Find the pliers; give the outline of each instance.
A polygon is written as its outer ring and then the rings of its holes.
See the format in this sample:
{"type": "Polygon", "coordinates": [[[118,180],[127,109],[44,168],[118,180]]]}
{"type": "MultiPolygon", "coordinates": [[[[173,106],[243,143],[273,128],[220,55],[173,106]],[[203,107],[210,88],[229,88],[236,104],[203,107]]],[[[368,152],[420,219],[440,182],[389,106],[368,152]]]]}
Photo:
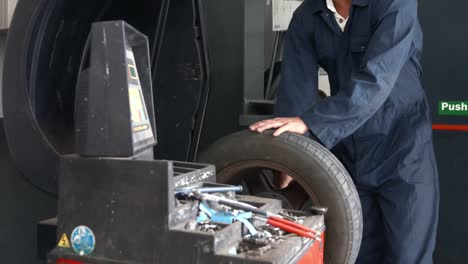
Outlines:
{"type": "Polygon", "coordinates": [[[321,233],[315,230],[309,228],[305,226],[288,220],[276,217],[271,217],[265,218],[255,217],[256,219],[260,219],[264,220],[268,224],[274,227],[276,227],[284,231],[298,235],[302,237],[305,237],[321,241],[321,233]]]}

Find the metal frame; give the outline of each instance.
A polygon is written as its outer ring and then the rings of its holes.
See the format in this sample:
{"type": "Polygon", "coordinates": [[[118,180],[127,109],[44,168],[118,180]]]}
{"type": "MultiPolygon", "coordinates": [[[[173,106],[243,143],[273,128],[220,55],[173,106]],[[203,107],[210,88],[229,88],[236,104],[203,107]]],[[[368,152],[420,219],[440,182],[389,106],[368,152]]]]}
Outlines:
{"type": "MultiPolygon", "coordinates": [[[[283,41],[285,33],[283,30],[285,26],[278,30],[273,30],[273,17],[275,16],[272,4],[287,0],[276,0],[272,2],[261,0],[251,0],[249,1],[244,1],[245,16],[244,17],[244,43],[243,94],[244,98],[243,107],[243,112],[240,118],[240,126],[247,126],[255,122],[273,117],[274,111],[276,87],[273,83],[275,72],[275,68],[282,57],[283,41]],[[265,78],[265,70],[269,70],[268,76],[265,78]],[[266,21],[270,19],[271,22],[266,21]]],[[[324,93],[329,97],[331,93],[327,73],[321,68],[319,75],[319,86],[324,93]]],[[[285,16],[284,20],[290,19],[292,10],[286,10],[275,15],[278,16],[285,16]]],[[[297,0],[299,3],[303,0],[297,0]]]]}
{"type": "MultiPolygon", "coordinates": [[[[239,119],[240,126],[246,126],[260,120],[269,118],[273,115],[274,101],[267,99],[265,92],[265,80],[264,76],[265,72],[265,44],[267,39],[265,27],[265,18],[269,7],[271,7],[271,3],[264,0],[249,0],[244,2],[244,47],[243,91],[244,100],[243,103],[243,112],[239,119]]],[[[276,57],[276,50],[274,52],[276,57]]],[[[275,45],[277,49],[279,47],[275,45]]]]}
{"type": "Polygon", "coordinates": [[[14,10],[18,1],[19,0],[0,0],[0,30],[3,30],[8,29],[13,15],[14,10]]]}

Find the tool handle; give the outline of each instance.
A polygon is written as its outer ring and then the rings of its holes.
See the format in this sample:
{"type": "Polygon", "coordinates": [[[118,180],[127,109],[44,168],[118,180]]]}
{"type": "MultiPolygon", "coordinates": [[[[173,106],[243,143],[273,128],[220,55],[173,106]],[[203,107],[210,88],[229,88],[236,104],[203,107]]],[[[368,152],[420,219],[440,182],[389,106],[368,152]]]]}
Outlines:
{"type": "Polygon", "coordinates": [[[176,195],[181,194],[188,194],[196,190],[199,193],[206,193],[204,194],[213,193],[217,193],[236,192],[242,192],[244,187],[240,186],[223,186],[221,187],[212,187],[192,188],[186,188],[176,189],[175,192],[176,195]]]}
{"type": "Polygon", "coordinates": [[[263,216],[267,216],[267,213],[257,208],[255,208],[247,204],[244,204],[240,202],[233,202],[222,199],[217,201],[220,204],[226,205],[236,209],[254,213],[254,214],[258,214],[263,216]]]}
{"type": "Polygon", "coordinates": [[[241,192],[243,191],[243,187],[241,186],[228,186],[226,187],[206,187],[198,189],[199,192],[202,193],[218,193],[231,192],[229,191],[236,192],[241,192]]]}
{"type": "Polygon", "coordinates": [[[199,193],[199,198],[201,199],[208,200],[216,202],[220,204],[226,205],[236,209],[242,210],[247,212],[251,212],[255,214],[260,215],[266,218],[274,217],[277,218],[282,218],[281,216],[265,211],[262,210],[254,206],[247,203],[241,202],[234,200],[205,193],[199,193]]]}
{"type": "Polygon", "coordinates": [[[315,234],[319,234],[320,233],[315,230],[311,229],[305,226],[288,220],[276,217],[270,217],[269,220],[291,226],[292,227],[296,228],[303,231],[315,234]]]}
{"type": "Polygon", "coordinates": [[[298,235],[302,237],[312,238],[313,239],[317,239],[317,238],[313,233],[307,232],[303,230],[297,228],[288,224],[282,222],[278,222],[274,220],[270,219],[269,218],[266,222],[272,226],[279,228],[287,232],[292,233],[298,235]]]}

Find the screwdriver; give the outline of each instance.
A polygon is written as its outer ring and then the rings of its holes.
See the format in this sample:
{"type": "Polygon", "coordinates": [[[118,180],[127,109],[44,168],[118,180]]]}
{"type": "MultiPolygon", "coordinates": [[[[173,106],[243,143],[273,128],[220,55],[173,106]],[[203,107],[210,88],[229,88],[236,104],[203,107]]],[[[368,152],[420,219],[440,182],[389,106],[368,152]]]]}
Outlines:
{"type": "Polygon", "coordinates": [[[191,193],[189,192],[197,191],[200,193],[217,193],[236,192],[242,192],[244,187],[240,186],[224,186],[222,187],[209,187],[195,188],[191,188],[179,189],[175,191],[176,194],[191,193]]]}

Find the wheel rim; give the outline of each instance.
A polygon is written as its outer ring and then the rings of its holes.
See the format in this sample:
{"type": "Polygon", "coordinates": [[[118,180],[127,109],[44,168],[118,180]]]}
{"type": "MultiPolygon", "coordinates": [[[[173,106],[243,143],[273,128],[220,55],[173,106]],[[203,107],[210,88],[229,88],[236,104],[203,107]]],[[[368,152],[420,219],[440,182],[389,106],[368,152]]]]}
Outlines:
{"type": "Polygon", "coordinates": [[[244,194],[276,199],[283,201],[283,208],[301,210],[306,210],[312,206],[319,206],[321,205],[313,190],[313,186],[307,185],[301,177],[287,168],[279,164],[270,161],[256,160],[251,160],[232,164],[218,171],[218,181],[231,184],[241,184],[244,188],[244,194]],[[272,173],[276,171],[284,172],[291,176],[294,180],[288,187],[280,190],[274,187],[271,181],[272,173]]]}

